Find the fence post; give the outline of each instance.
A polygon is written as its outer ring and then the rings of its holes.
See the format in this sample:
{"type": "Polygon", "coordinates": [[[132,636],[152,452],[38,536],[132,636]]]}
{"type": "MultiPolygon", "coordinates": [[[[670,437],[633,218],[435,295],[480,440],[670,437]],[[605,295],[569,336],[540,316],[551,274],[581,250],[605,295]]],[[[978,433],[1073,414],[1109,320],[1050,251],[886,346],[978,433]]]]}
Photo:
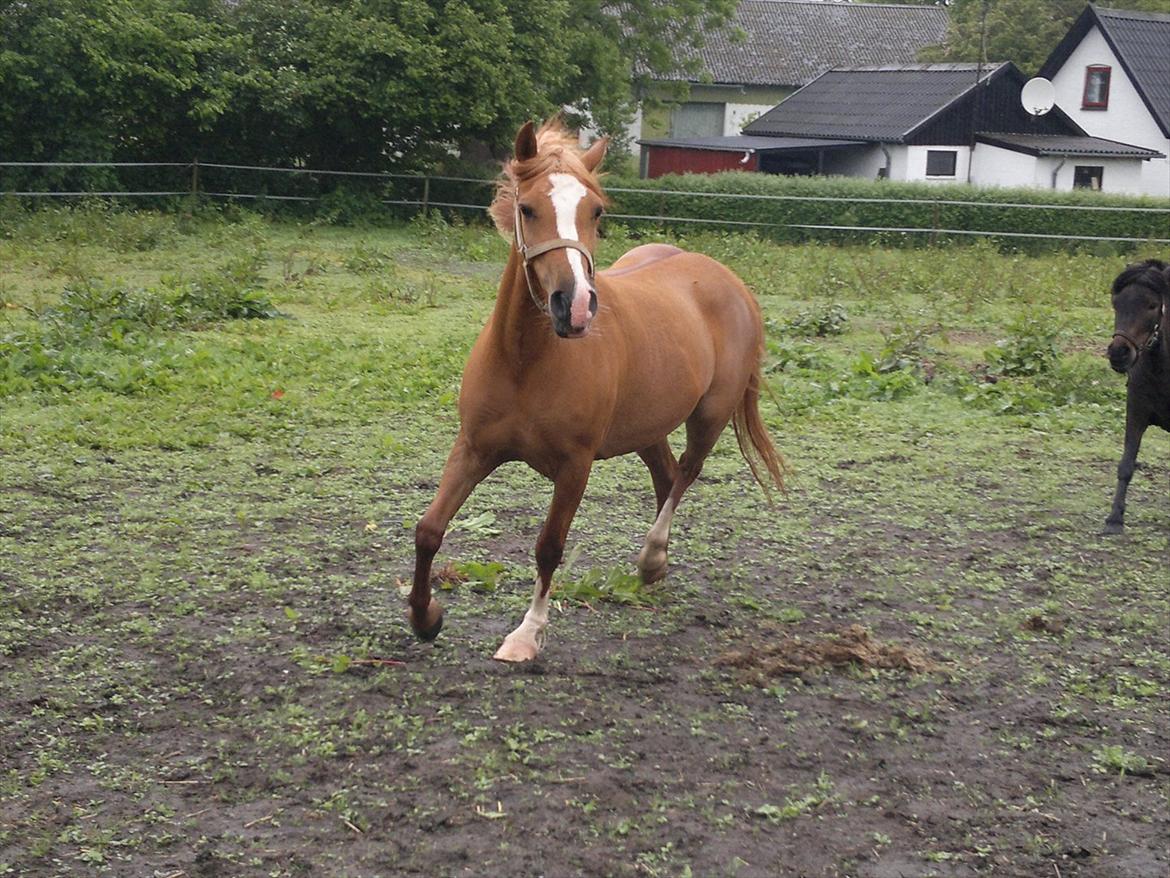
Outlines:
{"type": "Polygon", "coordinates": [[[424,218],[427,216],[429,207],[429,199],[430,177],[429,175],[424,175],[424,180],[422,202],[422,213],[424,218]]]}
{"type": "Polygon", "coordinates": [[[194,157],[192,164],[192,169],[190,195],[193,201],[198,197],[199,178],[199,165],[198,158],[194,157]]]}

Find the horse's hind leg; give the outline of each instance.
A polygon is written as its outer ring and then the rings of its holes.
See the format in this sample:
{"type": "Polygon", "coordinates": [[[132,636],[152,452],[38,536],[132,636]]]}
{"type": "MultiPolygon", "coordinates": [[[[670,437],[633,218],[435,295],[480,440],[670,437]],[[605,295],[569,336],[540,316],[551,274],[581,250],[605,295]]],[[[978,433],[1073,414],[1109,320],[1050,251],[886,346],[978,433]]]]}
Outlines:
{"type": "Polygon", "coordinates": [[[649,470],[656,496],[656,512],[660,512],[672,489],[678,470],[677,462],[666,438],[664,438],[657,443],[642,450],[637,453],[649,470]]]}
{"type": "Polygon", "coordinates": [[[686,422],[687,446],[677,465],[673,482],[665,500],[660,502],[658,517],[648,533],[644,546],[637,560],[637,566],[642,579],[647,585],[665,577],[667,567],[669,536],[674,513],[684,493],[700,474],[705,460],[729,420],[734,406],[722,417],[711,413],[713,406],[704,402],[686,422]]]}

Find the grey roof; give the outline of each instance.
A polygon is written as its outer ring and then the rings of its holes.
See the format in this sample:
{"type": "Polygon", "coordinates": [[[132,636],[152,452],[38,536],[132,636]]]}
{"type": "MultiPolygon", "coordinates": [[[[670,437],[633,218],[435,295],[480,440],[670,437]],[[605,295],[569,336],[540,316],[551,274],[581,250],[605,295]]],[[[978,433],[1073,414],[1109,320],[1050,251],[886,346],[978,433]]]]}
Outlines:
{"type": "Polygon", "coordinates": [[[1116,54],[1163,133],[1170,138],[1170,14],[1108,9],[1089,4],[1041,68],[1040,76],[1053,77],[1094,24],[1098,25],[1107,42],[1116,54]]]}
{"type": "MultiPolygon", "coordinates": [[[[707,43],[698,53],[715,83],[790,87],[804,85],[828,69],[843,65],[899,64],[915,62],[921,49],[944,41],[949,17],[944,6],[920,6],[785,0],[741,0],[730,28],[707,35],[707,43]],[[747,35],[741,43],[734,39],[738,30],[747,35]]],[[[681,74],[674,79],[690,78],[681,74]]]]}
{"type": "Polygon", "coordinates": [[[988,132],[980,132],[977,137],[980,141],[1037,156],[1071,156],[1109,158],[1162,158],[1163,154],[1155,150],[1095,137],[1064,135],[1036,135],[988,132]]]}
{"type": "MultiPolygon", "coordinates": [[[[950,63],[832,70],[822,75],[743,128],[747,135],[777,135],[834,138],[865,141],[899,142],[974,87],[978,64],[950,63]]],[[[984,65],[981,82],[1015,67],[1006,63],[984,65]]]]}
{"type": "Polygon", "coordinates": [[[637,141],[640,145],[649,146],[680,147],[690,149],[717,151],[780,151],[810,149],[820,149],[833,147],[858,146],[855,140],[830,140],[818,138],[805,138],[734,135],[685,139],[645,139],[637,141]]]}

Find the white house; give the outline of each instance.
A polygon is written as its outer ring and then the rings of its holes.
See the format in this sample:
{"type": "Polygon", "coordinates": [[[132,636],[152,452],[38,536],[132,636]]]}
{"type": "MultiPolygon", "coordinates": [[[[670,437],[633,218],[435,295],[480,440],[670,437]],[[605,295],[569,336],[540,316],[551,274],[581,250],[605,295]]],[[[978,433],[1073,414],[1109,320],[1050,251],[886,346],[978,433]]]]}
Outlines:
{"type": "Polygon", "coordinates": [[[1170,14],[1117,10],[1088,5],[1039,72],[1054,83],[1057,104],[1089,135],[1120,140],[1160,152],[1162,157],[1143,163],[1139,179],[1126,181],[1120,186],[1112,185],[1109,168],[1100,168],[1102,188],[1170,197],[1170,105],[1170,14]]]}
{"type": "Polygon", "coordinates": [[[1090,188],[1116,192],[1137,192],[1147,161],[1166,158],[1163,152],[1110,138],[1089,136],[1058,107],[1038,118],[1027,114],[1019,99],[1026,77],[1009,62],[989,65],[954,63],[850,68],[827,71],[745,127],[741,136],[643,139],[645,175],[694,171],[703,172],[736,169],[784,174],[826,174],[936,183],[961,182],[990,186],[1022,186],[1059,189],[1090,188]]]}

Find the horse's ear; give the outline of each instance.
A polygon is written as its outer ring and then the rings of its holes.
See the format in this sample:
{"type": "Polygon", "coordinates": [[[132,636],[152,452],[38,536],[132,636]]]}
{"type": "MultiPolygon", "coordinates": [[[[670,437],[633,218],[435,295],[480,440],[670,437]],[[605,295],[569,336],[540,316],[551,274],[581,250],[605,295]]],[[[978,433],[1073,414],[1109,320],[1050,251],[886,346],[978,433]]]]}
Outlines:
{"type": "Polygon", "coordinates": [[[609,141],[609,136],[601,138],[594,142],[586,152],[581,156],[581,160],[588,171],[594,171],[601,163],[606,153],[609,141]]]}
{"type": "Polygon", "coordinates": [[[537,155],[538,147],[533,121],[528,121],[522,126],[517,135],[515,143],[514,154],[515,159],[519,161],[525,161],[533,158],[537,155]]]}

